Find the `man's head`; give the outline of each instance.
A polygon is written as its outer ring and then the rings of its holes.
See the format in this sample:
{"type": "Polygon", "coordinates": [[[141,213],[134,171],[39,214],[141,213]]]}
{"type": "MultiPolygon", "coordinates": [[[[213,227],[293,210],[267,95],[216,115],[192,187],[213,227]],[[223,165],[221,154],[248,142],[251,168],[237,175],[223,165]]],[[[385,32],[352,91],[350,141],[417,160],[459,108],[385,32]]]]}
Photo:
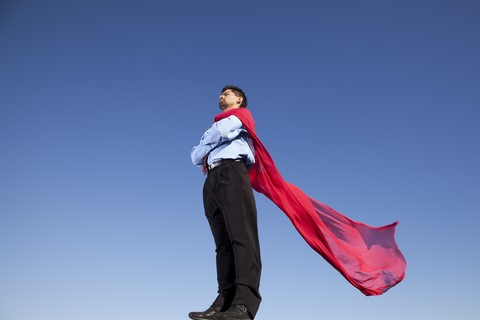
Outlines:
{"type": "Polygon", "coordinates": [[[222,90],[221,94],[219,98],[219,106],[222,111],[226,111],[235,108],[246,108],[248,104],[247,98],[243,90],[237,86],[231,85],[226,85],[222,90]]]}

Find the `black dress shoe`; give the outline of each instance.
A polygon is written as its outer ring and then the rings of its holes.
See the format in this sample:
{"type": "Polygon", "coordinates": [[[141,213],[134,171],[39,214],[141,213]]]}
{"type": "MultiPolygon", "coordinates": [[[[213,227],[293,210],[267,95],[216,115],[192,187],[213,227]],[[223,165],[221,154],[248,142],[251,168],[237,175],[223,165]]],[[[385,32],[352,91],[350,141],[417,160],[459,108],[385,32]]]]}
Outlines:
{"type": "Polygon", "coordinates": [[[232,305],[227,311],[223,312],[217,313],[215,319],[218,320],[252,320],[253,318],[250,314],[247,309],[244,305],[232,305]]]}
{"type": "Polygon", "coordinates": [[[216,306],[212,305],[211,307],[206,310],[202,312],[190,312],[188,316],[192,319],[195,320],[212,320],[216,319],[216,315],[221,311],[221,307],[216,306]]]}

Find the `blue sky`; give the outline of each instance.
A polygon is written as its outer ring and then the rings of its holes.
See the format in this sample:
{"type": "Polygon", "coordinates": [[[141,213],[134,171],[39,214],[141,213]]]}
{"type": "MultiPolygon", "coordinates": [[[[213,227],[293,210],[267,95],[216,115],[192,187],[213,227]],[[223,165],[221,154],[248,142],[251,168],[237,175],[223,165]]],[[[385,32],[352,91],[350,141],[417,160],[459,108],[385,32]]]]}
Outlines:
{"type": "Polygon", "coordinates": [[[334,318],[339,319],[479,319],[478,290],[480,187],[479,109],[480,93],[480,5],[475,1],[251,1],[231,3],[223,1],[6,1],[0,3],[0,320],[186,319],[189,311],[207,308],[216,295],[213,242],[203,211],[201,193],[204,177],[190,162],[190,151],[217,114],[219,90],[227,83],[237,84],[246,90],[259,134],[285,178],[316,198],[352,218],[378,227],[398,220],[397,241],[408,262],[406,280],[381,297],[364,297],[307,245],[281,211],[260,194],[256,194],[263,264],[261,290],[263,301],[256,319],[334,318]]]}

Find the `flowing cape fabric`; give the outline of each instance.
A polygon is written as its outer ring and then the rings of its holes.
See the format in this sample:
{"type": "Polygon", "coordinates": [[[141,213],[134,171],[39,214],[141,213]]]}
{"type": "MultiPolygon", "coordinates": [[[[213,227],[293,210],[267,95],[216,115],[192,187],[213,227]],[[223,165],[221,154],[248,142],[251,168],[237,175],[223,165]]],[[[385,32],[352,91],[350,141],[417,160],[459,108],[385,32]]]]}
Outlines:
{"type": "Polygon", "coordinates": [[[350,219],[324,204],[310,197],[294,185],[284,180],[275,165],[268,151],[256,135],[254,119],[247,108],[235,108],[217,115],[215,121],[234,115],[240,119],[253,140],[255,152],[255,164],[249,172],[252,186],[256,191],[262,193],[273,202],[284,212],[307,243],[336,269],[354,286],[366,295],[380,295],[400,282],[405,277],[406,262],[395,241],[395,228],[398,222],[381,227],[373,227],[350,219]]]}

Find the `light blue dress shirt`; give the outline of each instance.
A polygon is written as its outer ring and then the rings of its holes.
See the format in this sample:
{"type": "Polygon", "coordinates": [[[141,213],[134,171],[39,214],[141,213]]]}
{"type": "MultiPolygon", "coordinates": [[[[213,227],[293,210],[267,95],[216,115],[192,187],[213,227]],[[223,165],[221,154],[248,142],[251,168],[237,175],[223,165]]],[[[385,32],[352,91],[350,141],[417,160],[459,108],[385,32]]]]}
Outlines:
{"type": "Polygon", "coordinates": [[[202,166],[204,162],[204,158],[208,155],[207,162],[208,165],[223,159],[243,159],[247,167],[255,163],[254,157],[253,144],[247,132],[242,123],[237,117],[232,115],[216,122],[204,133],[198,145],[194,147],[191,153],[191,158],[194,165],[198,166],[202,166]]]}

